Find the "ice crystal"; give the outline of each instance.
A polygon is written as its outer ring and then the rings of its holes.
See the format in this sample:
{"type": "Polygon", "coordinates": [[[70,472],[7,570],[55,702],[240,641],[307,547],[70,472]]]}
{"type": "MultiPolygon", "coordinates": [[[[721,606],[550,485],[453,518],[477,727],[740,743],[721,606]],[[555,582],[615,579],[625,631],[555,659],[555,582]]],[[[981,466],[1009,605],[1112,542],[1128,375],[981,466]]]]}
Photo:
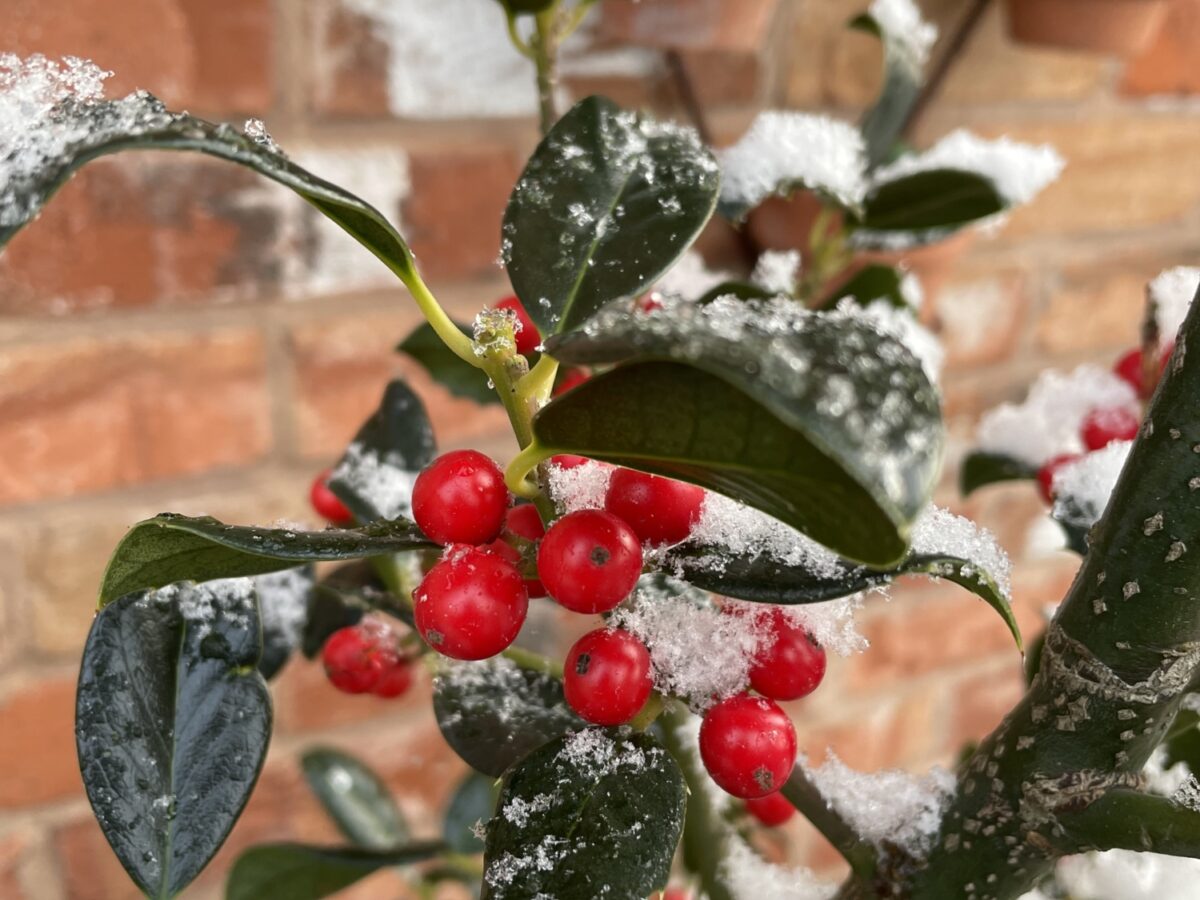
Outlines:
{"type": "Polygon", "coordinates": [[[407,470],[403,458],[396,454],[384,452],[355,440],[347,448],[342,459],[331,475],[345,483],[354,494],[368,499],[384,520],[410,516],[412,487],[419,473],[407,470]]]}
{"type": "Polygon", "coordinates": [[[919,322],[911,309],[900,307],[885,299],[876,299],[866,303],[847,297],[837,303],[836,314],[857,317],[870,323],[880,331],[895,338],[905,345],[920,362],[931,383],[938,384],[945,354],[938,339],[919,322]]]}
{"type": "Polygon", "coordinates": [[[287,647],[294,648],[299,646],[307,617],[307,601],[314,582],[312,573],[303,567],[257,576],[253,579],[254,589],[257,594],[263,631],[277,636],[287,647]]]}
{"type": "Polygon", "coordinates": [[[547,465],[549,493],[561,515],[581,510],[603,508],[608,485],[613,468],[605,463],[590,460],[580,465],[571,467],[558,466],[552,462],[547,465]]]}
{"type": "Polygon", "coordinates": [[[728,272],[708,269],[703,257],[694,250],[689,250],[661,277],[654,287],[656,291],[677,296],[687,300],[695,300],[713,288],[730,280],[733,276],[728,272]]]}
{"type": "Polygon", "coordinates": [[[1011,594],[1011,563],[1008,556],[993,535],[967,518],[955,515],[944,509],[930,505],[917,520],[913,528],[911,550],[912,555],[931,555],[955,557],[969,561],[969,567],[958,573],[964,576],[990,579],[1005,598],[1011,594]]]}
{"type": "Polygon", "coordinates": [[[767,250],[758,257],[750,280],[771,293],[791,295],[794,291],[801,267],[801,254],[798,250],[777,251],[767,250]]]}

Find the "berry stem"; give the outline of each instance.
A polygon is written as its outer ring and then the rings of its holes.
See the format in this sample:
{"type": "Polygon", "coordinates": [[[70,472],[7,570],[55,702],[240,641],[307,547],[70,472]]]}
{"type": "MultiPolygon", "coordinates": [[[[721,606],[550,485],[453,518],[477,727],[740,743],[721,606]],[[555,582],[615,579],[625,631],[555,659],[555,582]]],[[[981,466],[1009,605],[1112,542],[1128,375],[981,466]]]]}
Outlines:
{"type": "Polygon", "coordinates": [[[531,371],[521,379],[517,386],[519,398],[532,415],[549,400],[559,365],[558,361],[544,352],[531,371]]]}
{"type": "Polygon", "coordinates": [[[476,355],[472,341],[460,331],[458,327],[445,312],[423,281],[413,265],[397,273],[408,289],[427,320],[437,335],[455,355],[477,368],[483,368],[483,361],[476,355]]]}
{"type": "MultiPolygon", "coordinates": [[[[544,496],[540,488],[529,476],[543,460],[553,455],[534,440],[523,448],[510,462],[504,474],[506,486],[517,496],[536,502],[544,496]]],[[[543,520],[546,521],[543,509],[539,505],[539,512],[543,514],[543,520]]]]}
{"type": "Polygon", "coordinates": [[[663,696],[657,691],[652,691],[645,704],[635,717],[629,722],[629,726],[635,730],[641,732],[647,730],[659,717],[665,711],[665,702],[663,696]]]}
{"type": "Polygon", "coordinates": [[[563,676],[562,664],[536,653],[517,646],[511,646],[506,649],[501,654],[521,668],[537,672],[559,679],[563,676]]]}

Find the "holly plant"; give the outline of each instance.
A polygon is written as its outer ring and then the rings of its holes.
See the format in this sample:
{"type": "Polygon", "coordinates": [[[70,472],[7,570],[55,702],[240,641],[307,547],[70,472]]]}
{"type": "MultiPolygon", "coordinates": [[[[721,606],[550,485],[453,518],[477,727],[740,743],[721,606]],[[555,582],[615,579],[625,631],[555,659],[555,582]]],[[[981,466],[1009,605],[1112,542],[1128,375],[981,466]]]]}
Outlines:
{"type": "MultiPolygon", "coordinates": [[[[111,555],[80,665],[76,739],[84,784],[101,829],[135,884],[152,898],[177,897],[215,855],[244,808],[263,765],[272,728],[270,680],[300,650],[346,695],[402,696],[425,671],[433,677],[432,712],[447,743],[473,771],[452,793],[441,838],[416,841],[381,779],[359,760],[327,747],[303,756],[305,778],[345,839],[340,845],[269,844],[245,850],[228,875],[230,900],[325,897],[382,869],[396,869],[427,895],[443,880],[463,882],[487,898],[596,898],[789,896],[1014,898],[1068,853],[1115,845],[1194,855],[1200,847],[1196,805],[1141,792],[1137,774],[1171,727],[1196,676],[1200,621],[1190,609],[1195,554],[1167,549],[1192,540],[1197,512],[1184,490],[1200,439],[1190,408],[1200,369],[1185,364],[1184,347],[1200,321],[1190,316],[1079,577],[1048,633],[1029,695],[953,775],[943,771],[918,784],[897,772],[865,810],[851,796],[865,789],[836,758],[817,768],[798,758],[795,724],[781,706],[819,688],[829,653],[862,649],[846,619],[860,601],[905,573],[950,579],[989,603],[1016,637],[1005,557],[984,532],[930,503],[945,445],[938,389],[910,343],[855,303],[814,311],[789,292],[688,294],[662,286],[719,205],[725,171],[692,130],[587,97],[551,124],[514,187],[498,234],[514,296],[487,299],[471,324],[452,322],[424,280],[403,237],[375,207],[289,161],[257,122],[243,131],[167,110],[147,93],[105,100],[94,66],[0,57],[0,81],[28,121],[0,170],[0,244],[15,235],[81,164],[121,149],[188,150],[227,159],[288,187],[380,259],[405,287],[426,323],[399,345],[454,390],[502,404],[519,450],[506,466],[473,449],[440,453],[421,398],[395,380],[338,462],[311,485],[312,504],[329,528],[255,527],[166,513],[133,525],[111,555]],[[799,810],[845,856],[852,872],[840,890],[770,864],[754,848],[759,834],[799,810]],[[536,620],[551,608],[586,618],[566,656],[549,652],[536,620]]],[[[513,14],[559,30],[569,11],[555,3],[507,4],[513,14]]],[[[926,198],[919,180],[900,193],[926,198]]]]}

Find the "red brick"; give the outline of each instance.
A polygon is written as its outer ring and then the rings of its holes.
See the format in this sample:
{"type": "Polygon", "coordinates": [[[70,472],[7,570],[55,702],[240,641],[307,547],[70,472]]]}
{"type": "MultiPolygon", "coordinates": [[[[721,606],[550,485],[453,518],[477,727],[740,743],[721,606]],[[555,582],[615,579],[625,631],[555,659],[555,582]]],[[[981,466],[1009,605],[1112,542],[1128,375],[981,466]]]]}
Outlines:
{"type": "Polygon", "coordinates": [[[369,18],[345,9],[338,5],[331,9],[326,5],[313,7],[311,14],[316,22],[320,52],[313,55],[313,63],[317,68],[313,82],[312,106],[318,112],[354,117],[390,117],[388,86],[389,47],[376,34],[374,24],[369,18]]]}
{"type": "MultiPolygon", "coordinates": [[[[934,743],[931,736],[936,716],[931,693],[921,691],[902,697],[878,697],[857,714],[833,724],[811,725],[806,721],[803,702],[790,707],[797,731],[800,749],[814,766],[824,762],[827,750],[832,750],[848,767],[861,771],[871,771],[910,764],[913,760],[927,756],[934,743]]],[[[824,690],[831,690],[833,685],[826,683],[824,690]]]]}
{"type": "Polygon", "coordinates": [[[1200,0],[1173,0],[1162,29],[1147,49],[1128,62],[1121,84],[1121,92],[1134,96],[1161,94],[1200,94],[1200,65],[1197,61],[1195,51],[1200,44],[1200,0]]]}
{"type": "Polygon", "coordinates": [[[116,159],[103,159],[84,168],[47,206],[41,218],[16,237],[0,258],[0,314],[59,314],[101,309],[167,306],[259,297],[277,283],[280,261],[271,246],[279,225],[277,208],[244,203],[244,191],[261,183],[260,176],[226,163],[176,155],[138,154],[116,159]]]}
{"type": "Polygon", "coordinates": [[[754,104],[763,92],[766,69],[764,60],[758,52],[724,50],[720,49],[699,49],[681,52],[681,58],[696,98],[702,107],[747,104],[754,104]]]}
{"type": "Polygon", "coordinates": [[[270,0],[123,0],[101,4],[80,0],[51,4],[27,0],[10,0],[5,9],[5,49],[24,55],[39,52],[49,56],[78,55],[116,72],[110,84],[115,95],[141,88],[152,91],[173,107],[253,113],[266,112],[272,98],[271,61],[272,21],[270,0]]]}
{"type": "Polygon", "coordinates": [[[141,900],[144,896],[135,886],[113,853],[94,818],[90,815],[60,827],[54,832],[54,843],[64,881],[66,900],[141,900]]]}
{"type": "Polygon", "coordinates": [[[20,869],[25,855],[30,846],[30,835],[22,830],[0,836],[0,896],[12,900],[33,900],[33,896],[27,893],[23,887],[20,869]]]}
{"type": "Polygon", "coordinates": [[[298,654],[288,665],[274,685],[276,724],[281,733],[317,731],[392,717],[414,709],[427,709],[431,699],[430,681],[421,670],[413,687],[402,698],[384,699],[369,695],[351,696],[334,689],[326,677],[320,660],[310,661],[298,654]]]}
{"type": "Polygon", "coordinates": [[[494,272],[499,251],[501,223],[504,210],[522,165],[513,150],[502,145],[474,142],[468,147],[460,143],[453,146],[413,148],[410,153],[412,192],[403,205],[402,216],[405,234],[427,277],[458,277],[485,276],[494,272]]]}
{"type": "Polygon", "coordinates": [[[921,312],[943,343],[949,368],[965,368],[998,362],[1014,354],[1028,310],[1029,302],[1026,280],[1021,273],[1009,270],[970,277],[952,277],[947,286],[929,298],[929,302],[921,312]]]}
{"type": "Polygon", "coordinates": [[[11,349],[0,354],[0,371],[5,372],[0,394],[0,504],[71,495],[251,462],[261,457],[270,443],[264,350],[261,336],[245,330],[226,330],[192,336],[175,333],[147,334],[112,340],[84,340],[11,349]]]}
{"type": "Polygon", "coordinates": [[[600,32],[605,38],[622,43],[649,46],[694,49],[757,50],[765,41],[779,5],[778,0],[656,0],[652,3],[641,3],[636,0],[609,0],[603,5],[600,32]]]}
{"type": "Polygon", "coordinates": [[[5,741],[0,742],[0,772],[19,773],[19,777],[0,778],[0,810],[26,808],[80,794],[83,790],[75,751],[74,728],[75,679],[71,677],[54,677],[13,689],[0,702],[0,719],[4,724],[5,741]]]}
{"type": "Polygon", "coordinates": [[[1017,703],[1025,693],[1024,679],[1019,666],[1007,666],[997,671],[973,677],[956,684],[954,692],[954,709],[950,724],[950,738],[952,746],[961,746],[969,741],[978,741],[991,732],[1017,703]]]}

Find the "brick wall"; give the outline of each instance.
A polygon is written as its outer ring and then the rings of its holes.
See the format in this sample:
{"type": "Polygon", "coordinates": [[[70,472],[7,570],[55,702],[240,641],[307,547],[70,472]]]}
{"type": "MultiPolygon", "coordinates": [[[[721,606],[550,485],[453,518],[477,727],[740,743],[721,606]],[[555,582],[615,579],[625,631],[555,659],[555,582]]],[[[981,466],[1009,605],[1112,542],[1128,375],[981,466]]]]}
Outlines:
{"type": "MultiPolygon", "coordinates": [[[[390,351],[418,316],[382,267],[275,187],[239,170],[189,157],[147,154],[97,162],[66,187],[47,213],[0,257],[0,897],[123,898],[135,895],[93,822],[77,774],[72,733],[73,680],[102,565],[128,523],[167,509],[245,522],[308,518],[304,492],[313,471],[333,459],[394,373],[408,374],[430,403],[442,443],[509,452],[498,415],[449,398],[390,351]]],[[[116,71],[115,89],[149,88],[174,106],[233,121],[260,115],[294,158],[358,190],[399,220],[439,298],[464,317],[501,293],[505,280],[495,265],[499,215],[521,161],[536,141],[527,69],[493,52],[501,23],[452,29],[457,52],[436,54],[438,18],[461,22],[494,6],[486,0],[416,3],[399,0],[59,0],[8,0],[0,30],[0,50],[85,55],[116,71]]],[[[1200,91],[1200,0],[1181,0],[1154,49],[1129,63],[1013,46],[1004,35],[999,8],[991,8],[919,129],[922,143],[958,125],[1056,145],[1069,162],[1064,178],[995,238],[976,241],[933,306],[933,321],[951,347],[945,404],[957,451],[981,408],[1014,396],[1040,367],[1110,359],[1134,340],[1143,282],[1166,265],[1194,264],[1200,251],[1200,109],[1185,94],[1200,91]]],[[[873,93],[878,67],[870,39],[840,30],[855,0],[763,0],[672,4],[606,0],[606,20],[564,64],[568,87],[676,112],[677,97],[656,49],[615,49],[614,41],[679,34],[682,58],[718,137],[732,139],[763,104],[853,113],[873,93]],[[710,24],[702,13],[738,11],[710,24]]],[[[804,747],[819,757],[828,743],[852,766],[926,765],[987,731],[1021,691],[1019,664],[994,613],[952,586],[908,585],[863,615],[873,649],[858,660],[835,663],[827,687],[794,710],[804,747]]],[[[399,703],[335,697],[313,665],[293,664],[277,682],[278,727],[263,781],[223,855],[199,883],[194,896],[214,896],[235,850],[265,838],[334,838],[299,782],[295,753],[316,740],[352,746],[384,771],[412,819],[427,831],[462,765],[447,752],[430,717],[425,688],[399,703]]],[[[1035,629],[1042,604],[1060,597],[1073,572],[1070,559],[1023,552],[1040,506],[1025,487],[991,490],[965,506],[1018,557],[1017,608],[1026,630],[1035,629]]],[[[832,865],[830,852],[796,826],[795,858],[832,865]]],[[[963,13],[965,2],[926,0],[926,10],[947,28],[963,13]]],[[[383,875],[352,896],[395,897],[399,888],[383,875]]]]}

